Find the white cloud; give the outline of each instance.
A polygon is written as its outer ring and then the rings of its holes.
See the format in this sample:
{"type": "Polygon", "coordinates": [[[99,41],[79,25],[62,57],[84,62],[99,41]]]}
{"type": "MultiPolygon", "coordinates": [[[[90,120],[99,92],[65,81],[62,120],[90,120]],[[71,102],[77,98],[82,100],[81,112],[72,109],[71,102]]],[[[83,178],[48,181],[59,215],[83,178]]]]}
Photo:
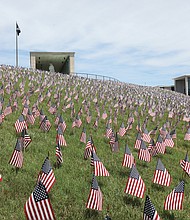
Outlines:
{"type": "MultiPolygon", "coordinates": [[[[9,53],[0,54],[0,62],[5,62],[14,64],[15,32],[15,21],[17,21],[22,32],[19,37],[19,46],[20,50],[28,51],[72,51],[76,52],[76,64],[76,71],[95,72],[108,73],[113,74],[118,71],[117,77],[128,82],[128,78],[139,83],[138,70],[140,75],[151,73],[153,74],[147,76],[147,81],[156,84],[158,80],[154,78],[159,71],[164,76],[167,72],[182,73],[187,72],[189,67],[190,47],[189,41],[190,37],[189,23],[190,17],[190,4],[188,0],[161,0],[157,1],[147,0],[120,0],[116,1],[104,0],[91,1],[87,0],[69,0],[71,1],[59,0],[52,1],[48,0],[43,0],[39,1],[35,0],[27,2],[23,0],[14,1],[10,0],[3,0],[0,11],[1,15],[0,24],[1,34],[0,43],[2,51],[12,51],[12,55],[9,53]],[[131,75],[126,76],[126,72],[131,75]]],[[[27,56],[25,51],[21,58],[20,63],[24,65],[28,65],[29,55],[27,56]]],[[[166,83],[172,80],[169,74],[164,80],[166,83]]]]}

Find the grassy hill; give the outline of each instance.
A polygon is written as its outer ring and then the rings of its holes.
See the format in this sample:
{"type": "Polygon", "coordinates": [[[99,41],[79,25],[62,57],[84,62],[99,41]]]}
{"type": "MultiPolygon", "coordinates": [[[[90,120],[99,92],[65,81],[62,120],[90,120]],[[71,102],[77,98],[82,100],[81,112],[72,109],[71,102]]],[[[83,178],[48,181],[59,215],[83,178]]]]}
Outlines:
{"type": "MultiPolygon", "coordinates": [[[[157,211],[162,219],[176,219],[185,220],[190,219],[190,197],[188,193],[190,190],[189,177],[185,176],[178,162],[184,158],[189,148],[189,142],[183,140],[187,130],[188,122],[184,121],[183,117],[189,114],[189,97],[169,91],[154,88],[109,81],[100,81],[72,76],[57,74],[7,66],[0,66],[2,111],[4,111],[9,102],[13,106],[14,101],[18,101],[18,109],[6,116],[0,126],[0,173],[3,179],[0,183],[0,213],[1,219],[25,219],[24,205],[33,191],[36,184],[39,172],[45,159],[48,155],[55,175],[56,181],[49,194],[50,200],[57,219],[99,219],[104,219],[109,206],[109,213],[112,219],[142,219],[145,199],[140,199],[124,193],[127,180],[131,169],[122,166],[122,162],[126,145],[127,143],[136,161],[136,167],[146,186],[145,194],[149,196],[157,211]],[[138,151],[134,147],[137,133],[136,126],[139,121],[142,126],[148,116],[146,128],[150,131],[157,125],[161,127],[168,122],[171,125],[166,128],[169,132],[176,127],[177,137],[174,148],[166,147],[166,153],[153,156],[150,163],[138,159],[138,151]],[[30,111],[35,104],[42,110],[49,120],[52,126],[49,132],[44,132],[39,128],[40,122],[37,116],[34,125],[28,124],[28,133],[32,139],[31,144],[23,151],[24,159],[23,167],[16,172],[16,168],[10,165],[9,161],[16,144],[17,138],[21,136],[15,132],[14,124],[22,113],[23,101],[28,99],[30,111]],[[86,209],[85,205],[90,191],[93,171],[90,165],[90,158],[84,161],[84,150],[86,145],[80,142],[80,136],[84,126],[86,129],[87,139],[92,136],[98,157],[110,173],[110,177],[96,177],[103,195],[103,208],[102,212],[86,209]],[[119,153],[110,152],[109,139],[104,136],[107,123],[109,116],[112,120],[112,127],[114,132],[118,131],[122,122],[127,126],[127,121],[131,113],[134,117],[134,122],[131,130],[128,130],[124,137],[119,137],[119,153]],[[183,178],[185,182],[185,188],[183,210],[177,211],[163,211],[165,198],[179,183],[183,178]],[[58,170],[55,157],[57,126],[54,124],[57,114],[61,114],[67,126],[64,136],[68,146],[61,147],[63,155],[63,164],[58,170]],[[164,165],[171,175],[172,181],[170,187],[163,187],[152,183],[154,172],[158,158],[161,158],[164,165]],[[72,123],[80,109],[82,109],[81,119],[83,124],[80,128],[72,128],[72,123]],[[91,124],[86,122],[86,116],[85,107],[87,107],[92,116],[91,124]],[[48,110],[53,103],[57,106],[56,114],[51,114],[48,110]],[[74,105],[75,112],[72,116],[72,110],[66,107],[71,101],[74,105]],[[97,129],[93,126],[99,111],[100,115],[97,129]],[[104,120],[100,117],[105,110],[108,114],[108,118],[104,120]],[[154,119],[149,113],[150,108],[157,113],[154,119]],[[173,119],[168,117],[169,111],[174,113],[173,119]],[[45,96],[49,90],[51,97],[45,96]],[[117,124],[113,121],[117,117],[117,124]],[[45,98],[42,102],[39,97],[45,98]]],[[[156,135],[152,137],[156,140],[159,132],[158,129],[156,135]]]]}

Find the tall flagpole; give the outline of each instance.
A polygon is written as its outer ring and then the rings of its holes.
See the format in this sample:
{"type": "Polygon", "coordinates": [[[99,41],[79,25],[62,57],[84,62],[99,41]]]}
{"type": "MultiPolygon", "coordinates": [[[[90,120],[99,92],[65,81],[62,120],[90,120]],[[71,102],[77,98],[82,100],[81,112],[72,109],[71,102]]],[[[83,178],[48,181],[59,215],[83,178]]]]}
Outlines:
{"type": "Polygon", "coordinates": [[[16,67],[18,67],[18,38],[17,29],[16,32],[16,67]]]}
{"type": "Polygon", "coordinates": [[[16,67],[18,67],[18,37],[21,32],[21,31],[16,21],[16,67]]]}

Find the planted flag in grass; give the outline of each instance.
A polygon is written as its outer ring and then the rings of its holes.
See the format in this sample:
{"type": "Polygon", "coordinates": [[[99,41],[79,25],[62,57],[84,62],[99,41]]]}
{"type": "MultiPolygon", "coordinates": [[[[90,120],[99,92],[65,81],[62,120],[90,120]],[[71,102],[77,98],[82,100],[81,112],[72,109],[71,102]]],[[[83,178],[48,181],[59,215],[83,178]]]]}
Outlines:
{"type": "Polygon", "coordinates": [[[20,115],[18,119],[17,120],[14,125],[17,133],[23,132],[22,131],[23,129],[27,129],[27,124],[25,120],[23,115],[20,115]]]}
{"type": "Polygon", "coordinates": [[[166,198],[164,205],[164,209],[167,210],[182,210],[183,204],[184,194],[184,190],[185,182],[183,181],[182,180],[176,188],[174,188],[174,189],[166,198]]]}
{"type": "Polygon", "coordinates": [[[50,202],[49,196],[46,190],[46,188],[40,181],[36,186],[34,190],[29,198],[26,202],[24,206],[24,210],[26,218],[29,220],[48,220],[52,220],[56,219],[53,211],[52,206],[50,202]]]}
{"type": "Polygon", "coordinates": [[[102,211],[103,197],[103,196],[97,181],[95,175],[93,175],[92,184],[88,198],[86,205],[86,208],[90,209],[99,210],[97,211],[102,211]]]}
{"type": "Polygon", "coordinates": [[[47,131],[49,131],[51,127],[51,123],[50,122],[47,118],[47,116],[45,116],[40,125],[41,130],[49,132],[47,131]]]}
{"type": "Polygon", "coordinates": [[[156,167],[154,174],[153,182],[160,185],[165,186],[170,186],[171,181],[171,177],[169,173],[164,166],[160,159],[158,159],[156,167]]]}
{"type": "Polygon", "coordinates": [[[10,163],[13,167],[14,166],[18,168],[21,168],[23,164],[23,160],[22,145],[20,137],[19,139],[18,137],[15,148],[9,161],[9,165],[10,163]]]}
{"type": "Polygon", "coordinates": [[[25,128],[22,130],[21,136],[23,143],[23,147],[25,148],[29,147],[28,146],[32,141],[31,137],[29,136],[25,128]]]}
{"type": "Polygon", "coordinates": [[[190,176],[190,164],[188,155],[186,152],[186,155],[184,159],[180,161],[180,165],[185,172],[190,176]]]}
{"type": "Polygon", "coordinates": [[[132,165],[135,164],[135,160],[131,152],[130,151],[130,150],[127,144],[126,144],[125,148],[125,152],[123,160],[122,165],[123,166],[127,167],[132,168],[132,165]]]}
{"type": "Polygon", "coordinates": [[[128,178],[124,192],[128,194],[130,194],[137,197],[142,198],[144,197],[144,193],[146,188],[145,189],[145,184],[138,172],[136,166],[134,165],[132,165],[132,168],[130,174],[128,178]]]}
{"type": "Polygon", "coordinates": [[[41,182],[46,188],[47,192],[49,192],[54,184],[56,179],[55,178],[53,170],[51,166],[49,158],[47,157],[44,162],[42,166],[41,172],[39,174],[38,178],[38,182],[41,181],[41,182]]]}
{"type": "Polygon", "coordinates": [[[160,218],[155,208],[150,199],[148,195],[147,194],[144,207],[143,220],[160,220],[160,218]]]}
{"type": "Polygon", "coordinates": [[[106,168],[105,168],[103,164],[98,157],[94,151],[92,151],[91,161],[91,165],[95,166],[94,167],[94,175],[97,176],[109,176],[109,173],[106,168]]]}

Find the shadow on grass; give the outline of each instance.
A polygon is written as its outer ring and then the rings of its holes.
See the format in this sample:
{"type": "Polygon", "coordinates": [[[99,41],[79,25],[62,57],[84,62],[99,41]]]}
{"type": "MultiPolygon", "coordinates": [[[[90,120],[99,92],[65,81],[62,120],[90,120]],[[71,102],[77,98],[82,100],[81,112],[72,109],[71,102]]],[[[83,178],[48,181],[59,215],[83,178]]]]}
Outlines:
{"type": "Polygon", "coordinates": [[[99,215],[98,211],[94,210],[86,209],[84,215],[85,219],[97,219],[97,218],[99,215]]]}
{"type": "Polygon", "coordinates": [[[123,200],[125,204],[130,205],[132,205],[134,208],[134,206],[139,207],[141,206],[141,199],[140,198],[132,197],[131,197],[127,195],[128,196],[123,196],[123,200]]]}
{"type": "MultiPolygon", "coordinates": [[[[119,176],[126,179],[126,181],[130,173],[130,170],[120,170],[119,172],[119,176]]],[[[126,167],[126,169],[127,169],[127,168],[126,167]]]]}
{"type": "Polygon", "coordinates": [[[170,213],[169,211],[165,211],[164,209],[163,213],[162,217],[161,215],[162,219],[172,220],[176,220],[175,219],[174,213],[170,213]]]}
{"type": "Polygon", "coordinates": [[[159,191],[164,191],[164,187],[158,184],[156,184],[152,183],[151,186],[151,188],[156,190],[159,191]]]}

